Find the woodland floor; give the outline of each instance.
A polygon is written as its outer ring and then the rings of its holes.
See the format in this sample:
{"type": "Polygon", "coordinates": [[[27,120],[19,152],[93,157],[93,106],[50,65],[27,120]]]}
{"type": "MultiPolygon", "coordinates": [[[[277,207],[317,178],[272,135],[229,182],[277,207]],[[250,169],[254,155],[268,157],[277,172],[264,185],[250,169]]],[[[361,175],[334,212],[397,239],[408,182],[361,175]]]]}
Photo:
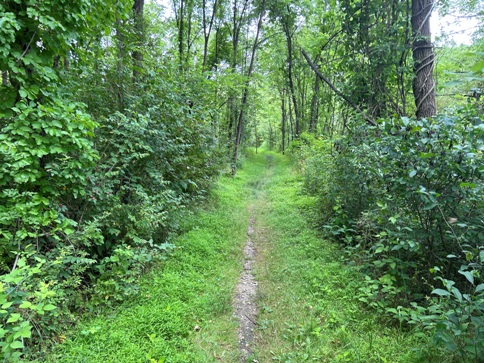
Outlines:
{"type": "Polygon", "coordinates": [[[176,240],[177,250],[141,281],[140,293],[112,309],[101,309],[94,318],[86,319],[62,338],[63,342],[36,362],[110,362],[187,363],[222,362],[226,363],[257,362],[279,362],[290,363],[313,362],[435,362],[424,346],[426,335],[412,333],[384,321],[356,299],[363,277],[344,264],[340,251],[335,245],[323,240],[318,231],[307,221],[316,219],[315,200],[303,193],[301,176],[284,156],[275,153],[265,152],[249,156],[235,178],[223,176],[212,192],[211,202],[185,221],[186,232],[176,240]]]}

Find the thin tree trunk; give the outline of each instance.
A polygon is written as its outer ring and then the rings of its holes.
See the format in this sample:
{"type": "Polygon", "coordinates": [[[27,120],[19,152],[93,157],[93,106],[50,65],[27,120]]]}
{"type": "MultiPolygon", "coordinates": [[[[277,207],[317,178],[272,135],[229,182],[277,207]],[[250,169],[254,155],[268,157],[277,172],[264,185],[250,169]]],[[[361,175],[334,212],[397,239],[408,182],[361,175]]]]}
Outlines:
{"type": "Polygon", "coordinates": [[[412,5],[412,16],[411,20],[413,36],[414,37],[413,44],[414,71],[413,90],[416,107],[416,114],[417,118],[428,117],[434,116],[436,112],[435,87],[433,78],[434,60],[435,57],[433,45],[431,41],[430,18],[434,3],[434,0],[413,0],[412,5]]]}
{"type": "MultiPolygon", "coordinates": [[[[232,22],[233,26],[232,33],[232,49],[231,70],[232,74],[236,74],[237,62],[237,57],[240,31],[242,26],[244,14],[246,10],[248,4],[248,0],[244,0],[243,7],[239,16],[238,7],[238,2],[239,1],[235,0],[233,7],[233,15],[232,22]]],[[[228,103],[229,116],[228,139],[228,147],[230,150],[232,139],[232,130],[237,121],[237,112],[235,92],[230,92],[228,103]]],[[[237,135],[237,131],[236,129],[235,135],[237,135]]]]}
{"type": "Polygon", "coordinates": [[[285,133],[286,129],[285,128],[287,121],[287,116],[285,102],[285,96],[284,87],[281,92],[281,110],[282,118],[281,123],[282,143],[282,152],[284,155],[285,151],[285,133]]]}
{"type": "Polygon", "coordinates": [[[289,98],[287,103],[288,105],[289,124],[288,143],[289,146],[290,141],[294,140],[294,133],[295,135],[294,128],[294,120],[293,115],[292,104],[290,99],[289,98]]]}
{"type": "Polygon", "coordinates": [[[245,85],[242,100],[241,106],[238,119],[237,129],[232,164],[232,172],[234,176],[236,172],[236,165],[238,158],[239,148],[243,129],[245,108],[246,108],[249,89],[250,78],[251,78],[254,66],[255,60],[256,51],[258,46],[258,41],[260,33],[262,26],[263,16],[265,12],[265,0],[262,1],[257,27],[256,36],[253,45],[249,68],[245,85]]]}
{"type": "Polygon", "coordinates": [[[187,15],[187,35],[186,39],[187,45],[187,52],[185,57],[186,59],[187,69],[188,67],[188,62],[190,58],[191,48],[192,43],[191,38],[192,25],[193,11],[193,3],[189,0],[188,0],[186,5],[188,10],[187,15]]]}
{"type": "Polygon", "coordinates": [[[203,23],[204,37],[204,49],[203,58],[202,73],[205,69],[207,61],[208,51],[209,40],[214,22],[215,17],[217,10],[218,0],[214,0],[210,21],[207,27],[206,10],[206,0],[203,0],[202,8],[203,16],[203,20],[202,18],[203,23]]]}
{"type": "Polygon", "coordinates": [[[183,54],[184,24],[184,4],[185,6],[184,0],[180,0],[180,6],[178,20],[178,41],[179,63],[179,67],[181,71],[183,68],[183,54]]]}
{"type": "Polygon", "coordinates": [[[288,52],[287,60],[288,66],[288,76],[290,91],[294,109],[295,119],[295,129],[296,137],[299,137],[300,128],[299,124],[300,122],[299,118],[300,118],[297,100],[296,97],[293,76],[293,59],[292,55],[293,51],[292,38],[290,32],[289,26],[286,21],[283,26],[286,37],[288,52]]]}
{"type": "Polygon", "coordinates": [[[373,126],[377,126],[374,120],[373,120],[363,111],[349,98],[340,91],[320,72],[318,68],[311,60],[307,53],[302,48],[302,52],[307,61],[309,65],[320,79],[326,83],[336,94],[342,98],[349,104],[359,113],[363,116],[368,123],[373,126]]]}
{"type": "Polygon", "coordinates": [[[117,54],[116,66],[117,72],[116,83],[116,87],[118,106],[118,110],[122,111],[124,108],[124,98],[123,77],[123,73],[125,53],[125,49],[124,36],[122,32],[123,23],[120,19],[116,19],[116,29],[117,49],[118,53],[117,54]]]}
{"type": "Polygon", "coordinates": [[[135,39],[135,49],[132,53],[133,65],[133,83],[137,83],[140,79],[141,71],[143,67],[143,54],[141,48],[144,42],[144,21],[143,17],[144,7],[144,0],[134,0],[133,7],[132,6],[134,25],[135,39]]]}
{"type": "Polygon", "coordinates": [[[309,132],[314,133],[316,132],[317,124],[318,124],[319,108],[319,85],[320,81],[317,75],[316,74],[314,86],[314,91],[311,104],[311,115],[309,128],[309,132]]]}
{"type": "Polygon", "coordinates": [[[3,86],[7,86],[8,84],[8,73],[7,71],[3,71],[1,72],[2,78],[2,84],[3,86]]]}

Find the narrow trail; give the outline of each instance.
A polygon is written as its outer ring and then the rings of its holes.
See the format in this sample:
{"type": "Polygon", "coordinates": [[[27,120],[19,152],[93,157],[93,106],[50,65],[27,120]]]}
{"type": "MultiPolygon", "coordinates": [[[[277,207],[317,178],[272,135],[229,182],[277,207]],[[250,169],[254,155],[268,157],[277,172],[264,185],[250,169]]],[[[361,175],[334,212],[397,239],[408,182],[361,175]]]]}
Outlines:
{"type": "Polygon", "coordinates": [[[265,170],[258,177],[249,184],[251,189],[252,195],[247,207],[250,213],[249,221],[246,234],[246,242],[243,249],[244,259],[243,267],[236,288],[236,292],[233,301],[234,316],[238,323],[238,337],[241,362],[255,362],[258,360],[250,360],[254,353],[256,343],[255,339],[257,330],[258,301],[259,285],[254,272],[264,264],[264,259],[259,258],[258,250],[263,247],[264,235],[264,228],[256,222],[256,217],[264,207],[267,202],[267,196],[264,190],[267,183],[272,177],[274,170],[274,161],[272,155],[265,155],[265,170]]]}
{"type": "Polygon", "coordinates": [[[378,315],[364,309],[355,296],[360,286],[356,283],[362,276],[340,262],[338,247],[325,241],[309,222],[308,213],[313,213],[315,206],[313,198],[302,193],[302,178],[286,157],[268,151],[252,156],[235,177],[221,178],[213,190],[213,200],[186,221],[186,231],[176,239],[177,249],[159,266],[140,280],[140,292],[113,309],[105,309],[97,316],[83,320],[65,336],[63,344],[56,345],[51,353],[29,362],[42,363],[256,363],[292,362],[359,363],[447,363],[426,357],[419,360],[414,348],[420,340],[381,323],[378,315]]]}
{"type": "Polygon", "coordinates": [[[256,253],[256,246],[251,237],[254,233],[254,208],[251,204],[250,209],[251,214],[249,225],[247,231],[247,240],[244,249],[244,265],[236,289],[236,294],[234,298],[234,315],[239,322],[238,334],[239,340],[239,348],[241,352],[243,362],[247,361],[252,352],[252,345],[254,338],[254,333],[256,326],[257,306],[256,299],[258,284],[255,278],[253,270],[253,265],[255,261],[256,253]]]}

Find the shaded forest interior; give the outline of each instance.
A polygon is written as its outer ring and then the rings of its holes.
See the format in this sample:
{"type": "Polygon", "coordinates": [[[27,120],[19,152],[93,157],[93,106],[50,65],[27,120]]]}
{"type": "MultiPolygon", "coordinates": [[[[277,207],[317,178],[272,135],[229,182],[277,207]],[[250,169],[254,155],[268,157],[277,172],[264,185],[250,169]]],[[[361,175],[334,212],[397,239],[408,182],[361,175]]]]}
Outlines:
{"type": "Polygon", "coordinates": [[[307,1],[267,0],[172,0],[161,3],[136,0],[23,1],[7,0],[0,3],[0,266],[1,344],[3,361],[16,362],[57,340],[64,327],[76,322],[79,316],[137,295],[139,276],[166,260],[175,247],[172,240],[183,230],[183,221],[194,206],[208,199],[215,180],[222,175],[236,176],[244,161],[245,147],[264,148],[289,155],[304,177],[303,192],[314,196],[318,206],[313,218],[326,237],[337,242],[348,264],[356,267],[367,284],[357,292],[361,303],[400,325],[424,329],[439,348],[464,361],[481,362],[484,350],[484,285],[482,279],[484,258],[483,159],[484,142],[483,105],[484,63],[483,3],[469,0],[451,1],[441,5],[432,0],[325,0],[307,1]],[[478,22],[470,45],[459,45],[443,38],[434,46],[429,18],[434,13],[462,13],[478,22]]]}

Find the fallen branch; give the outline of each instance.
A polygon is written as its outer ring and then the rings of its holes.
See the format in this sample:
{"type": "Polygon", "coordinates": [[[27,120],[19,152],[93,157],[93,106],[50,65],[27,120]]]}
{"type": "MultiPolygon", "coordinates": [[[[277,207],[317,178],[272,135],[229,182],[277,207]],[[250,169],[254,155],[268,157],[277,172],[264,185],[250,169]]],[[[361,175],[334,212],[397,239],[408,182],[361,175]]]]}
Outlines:
{"type": "Polygon", "coordinates": [[[312,61],[304,49],[301,48],[302,53],[309,65],[313,70],[317,76],[329,86],[336,94],[342,98],[349,104],[359,113],[363,116],[367,123],[373,126],[377,126],[376,122],[372,119],[351,100],[340,91],[321,73],[316,65],[312,61]]]}

